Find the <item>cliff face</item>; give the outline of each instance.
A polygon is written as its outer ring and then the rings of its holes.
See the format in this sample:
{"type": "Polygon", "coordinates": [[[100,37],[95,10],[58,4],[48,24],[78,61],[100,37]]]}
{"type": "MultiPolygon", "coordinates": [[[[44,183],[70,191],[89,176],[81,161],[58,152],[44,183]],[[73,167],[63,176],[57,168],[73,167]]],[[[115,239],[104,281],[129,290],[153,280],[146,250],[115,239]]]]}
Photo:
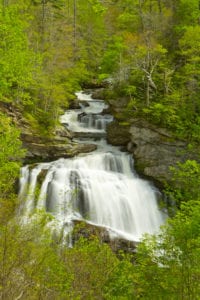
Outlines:
{"type": "Polygon", "coordinates": [[[170,182],[171,175],[170,166],[176,165],[179,161],[183,162],[187,157],[187,146],[185,142],[177,140],[174,140],[172,136],[164,129],[155,127],[144,121],[136,120],[131,126],[129,131],[131,135],[131,139],[128,145],[128,150],[131,151],[136,159],[136,168],[146,176],[150,177],[162,184],[166,182],[170,182]]]}
{"type": "MultiPolygon", "coordinates": [[[[60,136],[60,131],[57,131],[54,137],[50,138],[42,137],[34,135],[31,133],[23,132],[21,135],[23,145],[27,150],[25,159],[25,163],[40,162],[46,162],[55,160],[61,158],[69,158],[79,154],[80,153],[87,153],[95,150],[97,145],[91,144],[79,144],[73,141],[66,136],[60,136]]],[[[63,128],[61,132],[66,132],[63,128]]]]}
{"type": "Polygon", "coordinates": [[[150,178],[157,182],[161,187],[166,182],[170,182],[171,175],[170,166],[174,166],[180,161],[182,162],[186,159],[190,158],[187,149],[187,143],[179,140],[175,140],[170,133],[166,130],[162,128],[158,128],[149,123],[144,120],[135,119],[137,120],[132,120],[131,125],[127,126],[120,125],[116,120],[108,126],[107,131],[107,136],[108,142],[114,145],[121,145],[125,146],[128,151],[133,154],[133,156],[135,159],[135,166],[138,172],[146,177],[150,178]]]}

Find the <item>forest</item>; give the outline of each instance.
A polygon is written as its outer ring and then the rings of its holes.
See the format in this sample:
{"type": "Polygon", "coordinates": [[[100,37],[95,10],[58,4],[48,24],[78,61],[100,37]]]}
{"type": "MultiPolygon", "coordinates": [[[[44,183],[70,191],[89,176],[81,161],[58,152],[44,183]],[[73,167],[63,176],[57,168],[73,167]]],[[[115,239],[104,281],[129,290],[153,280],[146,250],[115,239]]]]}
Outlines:
{"type": "Polygon", "coordinates": [[[0,6],[0,271],[0,300],[39,299],[75,299],[106,299],[110,300],[155,299],[200,299],[200,147],[199,143],[200,135],[200,4],[198,0],[18,0],[2,0],[0,6]],[[158,235],[145,235],[134,253],[113,252],[109,245],[102,242],[99,236],[80,237],[72,248],[68,248],[55,238],[46,224],[53,216],[40,210],[35,221],[22,226],[16,211],[19,201],[17,196],[19,176],[26,152],[22,146],[20,125],[15,121],[15,112],[20,113],[25,123],[31,127],[34,134],[46,137],[53,136],[60,117],[75,101],[75,92],[88,87],[104,87],[103,94],[105,101],[125,99],[126,106],[114,115],[121,125],[127,126],[135,119],[143,119],[159,128],[165,128],[173,137],[173,141],[180,140],[187,143],[186,160],[171,166],[172,180],[163,187],[163,192],[171,204],[168,208],[170,216],[158,235]],[[7,108],[12,109],[12,115],[7,113],[7,108]]]}

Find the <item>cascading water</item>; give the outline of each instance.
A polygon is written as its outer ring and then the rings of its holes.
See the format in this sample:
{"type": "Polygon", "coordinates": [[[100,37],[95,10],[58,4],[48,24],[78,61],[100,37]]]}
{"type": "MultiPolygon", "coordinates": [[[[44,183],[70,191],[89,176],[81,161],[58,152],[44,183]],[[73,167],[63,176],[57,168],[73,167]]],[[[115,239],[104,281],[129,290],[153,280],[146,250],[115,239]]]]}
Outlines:
{"type": "MultiPolygon", "coordinates": [[[[65,232],[69,233],[72,227],[73,220],[84,220],[89,223],[101,226],[108,228],[111,236],[120,236],[129,240],[139,241],[143,233],[154,233],[158,231],[159,227],[164,222],[164,215],[158,208],[156,197],[157,191],[148,182],[141,179],[135,174],[133,167],[133,161],[131,157],[128,153],[122,152],[117,148],[107,144],[105,140],[102,139],[98,141],[93,141],[98,147],[96,151],[86,155],[85,154],[71,159],[62,159],[49,163],[41,163],[29,171],[27,166],[22,169],[20,193],[21,198],[27,197],[24,204],[20,209],[22,213],[25,217],[29,217],[34,213],[35,209],[43,209],[53,215],[57,221],[57,226],[65,232]],[[45,177],[41,185],[39,194],[35,192],[37,184],[38,177],[41,172],[45,173],[45,177]]],[[[92,100],[90,95],[82,93],[77,93],[78,98],[82,101],[81,108],[76,110],[68,111],[61,118],[61,122],[67,124],[68,128],[73,131],[79,133],[83,132],[104,133],[108,122],[112,121],[111,115],[102,115],[101,112],[106,106],[102,100],[92,100]],[[87,105],[83,105],[86,100],[87,105]]]]}

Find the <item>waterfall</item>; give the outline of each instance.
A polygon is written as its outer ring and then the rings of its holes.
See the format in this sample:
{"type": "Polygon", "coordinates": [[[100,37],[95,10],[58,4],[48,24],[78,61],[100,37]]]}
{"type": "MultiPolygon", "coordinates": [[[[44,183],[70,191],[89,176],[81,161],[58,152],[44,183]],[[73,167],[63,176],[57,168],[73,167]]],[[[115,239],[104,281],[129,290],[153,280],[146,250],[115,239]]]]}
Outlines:
{"type": "MultiPolygon", "coordinates": [[[[138,241],[141,237],[143,233],[156,233],[164,220],[164,216],[158,207],[156,195],[158,191],[148,182],[139,178],[134,169],[133,159],[130,154],[120,151],[120,149],[107,144],[105,140],[93,141],[97,146],[97,151],[69,159],[60,159],[56,161],[48,163],[40,163],[29,172],[27,166],[22,169],[21,174],[21,180],[20,195],[24,197],[24,193],[28,184],[29,186],[29,191],[25,198],[22,214],[27,216],[28,215],[34,214],[35,209],[43,209],[53,215],[57,221],[58,227],[68,233],[70,232],[74,220],[84,220],[89,223],[107,228],[112,236],[119,236],[129,240],[138,241]],[[39,196],[35,191],[39,174],[45,170],[46,175],[40,188],[39,196]]],[[[67,124],[70,130],[77,132],[104,132],[106,128],[106,124],[112,120],[112,117],[108,115],[102,115],[101,112],[106,106],[102,100],[92,100],[89,94],[77,93],[77,95],[82,101],[86,101],[87,105],[82,104],[81,108],[76,110],[67,111],[65,115],[61,117],[61,122],[67,124]]],[[[87,142],[92,142],[91,137],[87,142]]]]}

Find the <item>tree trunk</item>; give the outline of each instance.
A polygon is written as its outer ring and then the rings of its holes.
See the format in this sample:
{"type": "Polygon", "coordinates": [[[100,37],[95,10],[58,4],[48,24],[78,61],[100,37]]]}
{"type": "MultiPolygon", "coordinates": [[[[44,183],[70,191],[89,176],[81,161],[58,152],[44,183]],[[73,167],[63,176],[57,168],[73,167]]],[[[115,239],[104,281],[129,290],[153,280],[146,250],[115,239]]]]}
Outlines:
{"type": "Polygon", "coordinates": [[[151,15],[152,12],[152,1],[150,0],[149,3],[149,11],[151,15]]]}
{"type": "Polygon", "coordinates": [[[45,7],[46,3],[45,0],[42,0],[42,13],[41,28],[41,44],[42,50],[44,49],[45,37],[45,7]]]}
{"type": "Polygon", "coordinates": [[[7,5],[8,7],[8,0],[4,0],[2,1],[3,3],[2,2],[4,9],[7,5]]]}
{"type": "Polygon", "coordinates": [[[146,94],[146,106],[149,106],[150,102],[150,82],[148,78],[147,77],[147,81],[146,94]]]}
{"type": "Polygon", "coordinates": [[[143,1],[139,0],[139,13],[141,21],[141,27],[143,28],[141,28],[144,33],[145,27],[143,16],[142,6],[142,2],[143,1]]]}
{"type": "Polygon", "coordinates": [[[161,0],[158,0],[158,6],[160,15],[162,13],[162,9],[161,0]]]}
{"type": "Polygon", "coordinates": [[[169,94],[170,90],[171,81],[171,77],[174,72],[174,70],[165,70],[164,73],[164,94],[167,95],[169,94]]]}
{"type": "Polygon", "coordinates": [[[8,0],[2,0],[2,11],[3,17],[5,14],[5,9],[8,5],[8,0]]]}
{"type": "Polygon", "coordinates": [[[76,51],[76,17],[77,11],[76,0],[74,0],[73,3],[73,38],[74,52],[76,51]]]}

